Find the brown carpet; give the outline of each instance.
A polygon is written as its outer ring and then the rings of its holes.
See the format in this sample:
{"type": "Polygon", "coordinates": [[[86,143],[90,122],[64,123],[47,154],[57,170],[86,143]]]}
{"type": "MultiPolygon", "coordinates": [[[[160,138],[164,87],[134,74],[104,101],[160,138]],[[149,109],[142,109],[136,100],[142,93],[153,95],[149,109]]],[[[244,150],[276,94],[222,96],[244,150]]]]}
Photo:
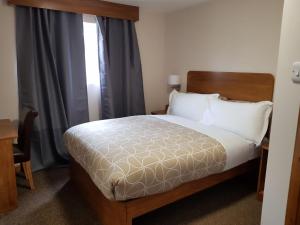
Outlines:
{"type": "MultiPolygon", "coordinates": [[[[261,203],[256,200],[255,191],[256,180],[254,176],[245,176],[227,182],[175,203],[138,218],[134,221],[134,225],[259,225],[261,212],[261,203]]],[[[100,225],[97,221],[97,219],[71,184],[69,180],[68,169],[64,168],[46,170],[34,174],[34,179],[36,187],[36,191],[31,191],[22,186],[23,179],[18,179],[18,195],[19,207],[14,211],[6,215],[0,216],[0,225],[100,225]]]]}

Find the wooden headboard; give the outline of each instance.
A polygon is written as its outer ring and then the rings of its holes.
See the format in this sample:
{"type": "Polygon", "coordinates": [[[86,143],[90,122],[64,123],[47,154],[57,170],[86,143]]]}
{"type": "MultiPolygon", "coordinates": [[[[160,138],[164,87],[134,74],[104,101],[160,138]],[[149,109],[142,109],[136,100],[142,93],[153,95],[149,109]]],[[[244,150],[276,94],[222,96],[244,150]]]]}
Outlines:
{"type": "Polygon", "coordinates": [[[214,93],[218,93],[227,98],[233,100],[239,100],[256,102],[265,100],[272,101],[273,97],[274,85],[274,77],[272,74],[258,73],[250,73],[228,72],[219,72],[197,71],[189,71],[187,79],[187,92],[202,93],[207,94],[214,93]]]}

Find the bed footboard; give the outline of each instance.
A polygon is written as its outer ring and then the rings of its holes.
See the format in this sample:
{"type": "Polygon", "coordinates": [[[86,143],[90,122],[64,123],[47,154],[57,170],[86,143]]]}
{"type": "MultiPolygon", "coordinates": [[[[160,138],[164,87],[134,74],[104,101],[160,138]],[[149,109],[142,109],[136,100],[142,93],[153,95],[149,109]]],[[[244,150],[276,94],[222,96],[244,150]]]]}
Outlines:
{"type": "Polygon", "coordinates": [[[127,201],[121,202],[108,200],[94,184],[87,173],[85,171],[72,157],[71,160],[70,173],[72,181],[98,217],[102,225],[132,225],[132,220],[137,217],[186,197],[225,181],[253,170],[258,170],[260,160],[256,159],[248,162],[237,167],[219,174],[212,175],[202,179],[189,182],[178,187],[170,191],[163,193],[127,201]]]}

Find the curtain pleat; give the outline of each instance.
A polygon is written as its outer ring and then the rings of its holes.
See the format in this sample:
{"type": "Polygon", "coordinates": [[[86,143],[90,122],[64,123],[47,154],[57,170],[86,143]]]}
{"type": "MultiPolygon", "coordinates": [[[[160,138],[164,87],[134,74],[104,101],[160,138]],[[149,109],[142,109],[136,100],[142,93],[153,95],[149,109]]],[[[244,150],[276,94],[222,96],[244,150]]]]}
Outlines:
{"type": "Polygon", "coordinates": [[[145,107],[143,83],[140,55],[135,26],[134,22],[130,21],[103,17],[97,17],[98,30],[99,50],[100,83],[101,87],[101,101],[102,119],[107,119],[123,117],[137,115],[141,115],[145,114],[145,107]]]}
{"type": "Polygon", "coordinates": [[[63,139],[63,133],[70,127],[88,121],[88,106],[86,82],[83,30],[83,22],[82,15],[77,14],[60,12],[51,10],[26,7],[16,7],[16,30],[17,52],[17,60],[20,113],[25,108],[32,108],[39,112],[39,116],[36,120],[32,137],[32,162],[33,170],[37,170],[58,164],[67,162],[68,158],[68,154],[64,146],[63,139]]]}

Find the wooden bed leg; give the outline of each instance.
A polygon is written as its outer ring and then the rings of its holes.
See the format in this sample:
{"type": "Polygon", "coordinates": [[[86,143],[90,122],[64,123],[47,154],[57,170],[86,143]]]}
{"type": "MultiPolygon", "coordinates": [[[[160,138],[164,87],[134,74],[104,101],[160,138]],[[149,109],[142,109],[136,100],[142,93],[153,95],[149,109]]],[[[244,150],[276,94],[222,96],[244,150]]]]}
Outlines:
{"type": "Polygon", "coordinates": [[[126,225],[132,225],[132,218],[128,219],[127,218],[127,222],[126,225]]]}
{"type": "Polygon", "coordinates": [[[127,204],[126,207],[126,214],[125,212],[126,216],[126,225],[132,225],[133,221],[133,217],[129,215],[127,209],[127,204]]]}
{"type": "Polygon", "coordinates": [[[122,209],[122,212],[119,213],[121,213],[120,218],[122,218],[122,225],[124,224],[125,225],[132,225],[133,218],[127,214],[127,209],[125,206],[123,211],[122,209]]]}
{"type": "MultiPolygon", "coordinates": [[[[127,210],[127,206],[126,202],[121,202],[123,203],[117,203],[117,205],[115,205],[110,209],[113,211],[113,215],[115,215],[111,218],[111,222],[109,218],[109,224],[107,225],[132,225],[132,221],[133,219],[132,217],[128,215],[127,210]]],[[[103,218],[103,216],[102,214],[102,219],[106,219],[108,218],[103,218]]],[[[106,225],[106,222],[105,224],[102,225],[106,225]]],[[[101,218],[101,215],[99,215],[100,216],[101,218]]]]}

